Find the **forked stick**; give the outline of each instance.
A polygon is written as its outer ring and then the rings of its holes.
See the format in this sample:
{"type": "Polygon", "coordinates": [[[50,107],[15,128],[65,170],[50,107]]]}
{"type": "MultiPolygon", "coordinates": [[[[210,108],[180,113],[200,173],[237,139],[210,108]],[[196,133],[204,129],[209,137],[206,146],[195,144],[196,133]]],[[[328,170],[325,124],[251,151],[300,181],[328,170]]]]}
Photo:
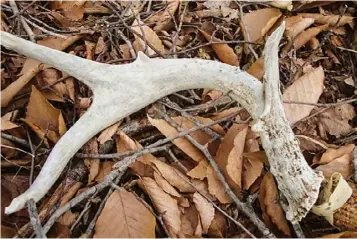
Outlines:
{"type": "Polygon", "coordinates": [[[26,192],[14,199],[6,210],[7,215],[23,208],[28,200],[32,198],[37,202],[44,196],[55,182],[70,159],[88,140],[105,128],[125,117],[141,109],[151,103],[169,94],[182,90],[198,88],[208,88],[220,90],[224,93],[228,93],[244,107],[248,110],[255,121],[253,128],[261,137],[263,146],[267,154],[272,171],[278,183],[279,188],[289,203],[287,214],[288,219],[294,222],[302,219],[314,204],[317,198],[322,178],[321,174],[315,173],[307,164],[301,152],[297,141],[285,117],[280,97],[278,61],[278,45],[286,25],[282,24],[268,39],[265,49],[265,80],[263,84],[247,73],[238,68],[214,61],[195,59],[150,59],[142,53],[138,53],[138,58],[134,63],[122,65],[111,65],[94,62],[39,45],[17,37],[5,32],[1,32],[1,45],[52,66],[71,75],[86,84],[93,90],[94,96],[93,104],[87,111],[68,131],[58,142],[53,149],[36,180],[26,192]]]}

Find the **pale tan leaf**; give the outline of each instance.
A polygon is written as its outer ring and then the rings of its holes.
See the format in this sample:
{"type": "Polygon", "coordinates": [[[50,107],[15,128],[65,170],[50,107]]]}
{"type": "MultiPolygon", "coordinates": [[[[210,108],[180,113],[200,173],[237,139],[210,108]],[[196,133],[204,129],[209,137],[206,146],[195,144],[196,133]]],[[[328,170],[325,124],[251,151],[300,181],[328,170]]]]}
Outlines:
{"type": "Polygon", "coordinates": [[[244,190],[248,190],[250,187],[256,180],[261,174],[263,169],[264,164],[263,163],[261,160],[249,158],[245,158],[244,160],[243,167],[244,165],[243,178],[243,188],[244,190]]]}
{"type": "Polygon", "coordinates": [[[165,224],[172,233],[178,234],[181,228],[181,213],[176,200],[162,190],[153,179],[146,177],[142,177],[139,182],[142,184],[143,189],[147,192],[159,214],[162,215],[165,224]]]}
{"type": "Polygon", "coordinates": [[[320,157],[316,155],[313,159],[313,165],[319,165],[328,163],[339,157],[343,156],[345,154],[352,154],[355,148],[355,145],[351,144],[347,144],[337,149],[332,148],[328,148],[322,155],[321,157],[320,157]]]}
{"type": "MultiPolygon", "coordinates": [[[[224,63],[234,66],[239,66],[239,62],[237,54],[234,52],[232,48],[225,43],[221,43],[223,44],[212,44],[211,46],[217,55],[220,60],[224,63]]],[[[201,34],[205,37],[207,41],[220,42],[221,40],[215,37],[212,39],[211,40],[211,35],[202,30],[200,30],[201,34]]]]}
{"type": "Polygon", "coordinates": [[[121,121],[117,123],[116,123],[102,131],[100,135],[99,135],[97,140],[98,140],[100,144],[104,144],[106,141],[111,140],[112,137],[116,132],[118,128],[121,123],[121,121]]]}
{"type": "Polygon", "coordinates": [[[319,24],[327,24],[332,27],[336,27],[346,25],[344,24],[348,24],[351,25],[353,22],[353,17],[351,16],[342,16],[342,17],[339,15],[325,15],[314,13],[302,13],[301,15],[305,18],[311,18],[315,19],[315,22],[319,24]]]}
{"type": "Polygon", "coordinates": [[[322,171],[326,179],[330,178],[333,173],[338,172],[346,179],[348,179],[352,176],[353,170],[352,162],[353,158],[352,152],[351,154],[345,154],[341,156],[326,164],[318,166],[316,170],[322,171]]]}
{"type": "Polygon", "coordinates": [[[316,37],[319,33],[328,29],[328,24],[320,26],[310,28],[304,31],[295,37],[293,41],[293,45],[295,50],[297,50],[299,49],[304,45],[309,42],[312,38],[316,37]]]}
{"type": "Polygon", "coordinates": [[[157,184],[167,193],[172,196],[180,198],[181,196],[174,187],[170,184],[162,177],[158,174],[159,173],[154,172],[154,178],[157,184]]]}
{"type": "Polygon", "coordinates": [[[94,238],[155,238],[155,226],[156,224],[154,215],[131,193],[122,188],[123,189],[114,191],[107,201],[104,208],[96,222],[94,238]]]}
{"type": "Polygon", "coordinates": [[[291,11],[293,7],[293,4],[291,0],[287,0],[289,1],[271,1],[266,3],[274,7],[282,9],[287,9],[285,10],[291,11]]]}
{"type": "Polygon", "coordinates": [[[5,117],[1,117],[1,131],[3,131],[19,127],[19,126],[14,123],[13,123],[10,121],[3,118],[5,117]]]}
{"type": "Polygon", "coordinates": [[[206,234],[207,233],[212,221],[214,217],[215,211],[213,205],[208,201],[201,195],[197,192],[193,194],[193,201],[199,213],[202,225],[202,229],[204,234],[206,234]]]}
{"type": "Polygon", "coordinates": [[[94,53],[96,54],[100,54],[106,51],[107,50],[107,46],[105,42],[103,37],[101,35],[98,39],[98,41],[95,48],[94,53]]]}
{"type": "Polygon", "coordinates": [[[263,214],[263,218],[267,226],[272,229],[274,225],[278,227],[278,229],[286,235],[290,237],[291,233],[284,211],[281,207],[279,203],[279,194],[278,189],[275,182],[272,174],[269,171],[264,177],[261,183],[259,191],[259,196],[258,196],[260,204],[263,214]]]}
{"type": "Polygon", "coordinates": [[[59,131],[59,136],[61,136],[61,137],[66,133],[67,129],[65,121],[63,117],[62,112],[60,112],[58,120],[59,126],[58,125],[59,131]]]}
{"type": "Polygon", "coordinates": [[[303,18],[302,16],[298,15],[299,16],[288,17],[290,18],[286,19],[286,26],[285,35],[290,38],[293,39],[307,28],[313,24],[315,20],[312,18],[303,18]]]}
{"type": "Polygon", "coordinates": [[[230,203],[233,201],[232,200],[225,191],[223,184],[219,181],[218,177],[214,171],[212,167],[213,166],[208,166],[207,169],[207,175],[208,187],[209,193],[218,199],[220,203],[225,204],[230,203]]]}
{"type": "MultiPolygon", "coordinates": [[[[293,101],[311,103],[317,103],[319,98],[323,91],[324,87],[324,72],[322,67],[320,66],[305,74],[297,80],[290,86],[286,89],[282,97],[283,101],[293,101]]],[[[290,123],[293,124],[305,117],[308,116],[314,107],[310,105],[294,104],[284,104],[284,108],[285,114],[290,123]]]]}
{"type": "Polygon", "coordinates": [[[175,187],[181,192],[195,192],[195,189],[188,183],[189,179],[189,178],[179,171],[173,167],[159,160],[152,160],[152,164],[154,164],[164,179],[166,179],[171,185],[175,187]]]}
{"type": "Polygon", "coordinates": [[[67,211],[56,221],[59,223],[63,225],[64,226],[68,226],[70,227],[75,221],[78,215],[78,213],[74,213],[71,211],[67,211]]]}
{"type": "Polygon", "coordinates": [[[242,22],[240,22],[242,30],[243,30],[243,35],[245,40],[255,42],[261,39],[265,35],[281,16],[281,13],[279,9],[271,8],[265,8],[259,10],[248,13],[246,13],[243,17],[242,22]],[[243,22],[245,26],[245,27],[242,26],[243,22]],[[249,38],[248,40],[248,36],[249,34],[249,38]]]}
{"type": "Polygon", "coordinates": [[[318,117],[324,129],[330,134],[339,137],[339,136],[348,134],[352,129],[351,124],[350,126],[349,121],[353,119],[356,115],[355,111],[353,106],[349,104],[344,104],[329,109],[321,113],[318,117]]]}
{"type": "MultiPolygon", "coordinates": [[[[158,51],[162,53],[165,53],[165,49],[160,39],[155,32],[141,21],[135,20],[133,23],[131,28],[135,31],[145,39],[158,51]]],[[[140,38],[136,35],[135,36],[136,41],[140,43],[141,47],[145,50],[145,45],[146,45],[145,41],[140,38]]],[[[148,55],[152,55],[156,53],[153,49],[148,46],[146,51],[144,53],[148,55]]]]}
{"type": "Polygon", "coordinates": [[[206,177],[207,168],[208,164],[208,161],[202,160],[204,161],[199,162],[199,164],[194,168],[190,170],[187,174],[189,176],[193,178],[199,179],[202,180],[206,177]]]}

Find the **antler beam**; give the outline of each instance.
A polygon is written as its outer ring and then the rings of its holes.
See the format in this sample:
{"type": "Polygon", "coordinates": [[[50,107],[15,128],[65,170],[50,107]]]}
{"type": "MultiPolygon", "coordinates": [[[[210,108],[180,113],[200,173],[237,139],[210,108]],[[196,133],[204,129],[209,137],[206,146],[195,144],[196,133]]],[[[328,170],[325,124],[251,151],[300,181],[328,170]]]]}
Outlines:
{"type": "Polygon", "coordinates": [[[25,193],[14,199],[6,210],[7,215],[23,208],[29,199],[40,200],[56,181],[72,156],[91,138],[105,128],[125,117],[141,109],[151,103],[169,94],[182,90],[198,88],[206,88],[217,89],[225,93],[230,92],[231,96],[247,109],[255,121],[253,128],[260,136],[269,160],[272,172],[277,180],[279,188],[286,198],[289,204],[287,216],[290,221],[297,221],[304,217],[313,205],[317,198],[322,178],[321,174],[315,173],[307,164],[301,152],[297,141],[285,117],[280,97],[279,84],[278,57],[278,44],[286,27],[283,23],[268,39],[265,49],[265,62],[266,72],[264,85],[247,73],[238,68],[214,61],[195,59],[150,59],[142,53],[138,53],[138,58],[134,63],[122,65],[111,65],[94,62],[39,45],[25,40],[5,32],[1,32],[1,45],[56,68],[69,74],[86,84],[93,90],[94,96],[93,104],[87,111],[68,131],[58,142],[53,149],[36,180],[25,193]]]}

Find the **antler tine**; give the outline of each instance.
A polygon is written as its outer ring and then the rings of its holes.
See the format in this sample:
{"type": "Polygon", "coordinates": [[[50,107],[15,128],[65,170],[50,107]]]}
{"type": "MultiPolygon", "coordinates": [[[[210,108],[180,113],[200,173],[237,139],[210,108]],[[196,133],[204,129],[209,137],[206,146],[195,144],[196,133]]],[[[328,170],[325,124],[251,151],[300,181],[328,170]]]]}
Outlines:
{"type": "Polygon", "coordinates": [[[108,68],[113,66],[104,64],[92,61],[69,54],[60,51],[36,44],[15,36],[7,32],[1,31],[0,34],[1,40],[1,44],[7,48],[15,51],[22,54],[58,69],[65,72],[81,81],[89,86],[95,91],[98,81],[102,79],[108,68]]]}

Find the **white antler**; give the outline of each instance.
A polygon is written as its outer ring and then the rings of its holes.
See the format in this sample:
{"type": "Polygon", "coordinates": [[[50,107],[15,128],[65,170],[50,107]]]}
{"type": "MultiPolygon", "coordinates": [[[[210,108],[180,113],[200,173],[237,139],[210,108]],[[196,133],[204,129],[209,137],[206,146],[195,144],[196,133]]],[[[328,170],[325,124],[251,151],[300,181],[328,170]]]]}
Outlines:
{"type": "MultiPolygon", "coordinates": [[[[28,199],[33,198],[36,202],[41,199],[54,183],[72,156],[92,137],[103,129],[134,112],[167,95],[177,91],[196,88],[208,88],[217,89],[225,93],[231,92],[231,96],[247,109],[257,123],[255,128],[261,136],[263,145],[268,156],[272,171],[278,182],[279,187],[289,202],[289,208],[287,214],[290,220],[299,220],[306,215],[316,200],[322,178],[309,167],[300,151],[298,144],[288,122],[285,118],[280,97],[278,68],[278,44],[285,28],[283,23],[270,37],[265,52],[266,58],[276,61],[273,68],[267,71],[266,80],[267,84],[263,85],[252,76],[236,67],[213,61],[194,59],[150,59],[142,53],[138,53],[138,58],[134,63],[116,66],[93,62],[27,41],[7,33],[1,31],[1,44],[8,48],[45,63],[65,72],[75,77],[89,86],[94,91],[94,102],[90,108],[58,142],[53,149],[36,180],[26,192],[14,199],[6,211],[7,215],[23,208],[28,199]],[[265,94],[274,98],[264,99],[265,94]],[[270,93],[264,91],[265,86],[270,93]],[[269,75],[275,75],[272,79],[269,75]],[[275,87],[270,87],[272,83],[275,87]]],[[[266,62],[265,66],[269,66],[273,62],[266,62]]]]}

